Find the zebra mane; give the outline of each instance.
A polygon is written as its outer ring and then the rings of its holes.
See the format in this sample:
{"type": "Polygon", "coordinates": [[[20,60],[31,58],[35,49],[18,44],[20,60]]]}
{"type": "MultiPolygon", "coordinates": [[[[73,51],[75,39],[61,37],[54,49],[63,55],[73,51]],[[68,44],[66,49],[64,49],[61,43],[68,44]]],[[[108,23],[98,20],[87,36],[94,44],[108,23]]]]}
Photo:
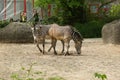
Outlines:
{"type": "Polygon", "coordinates": [[[83,36],[81,34],[75,27],[70,26],[73,32],[72,35],[74,41],[82,41],[83,40],[83,36]]]}

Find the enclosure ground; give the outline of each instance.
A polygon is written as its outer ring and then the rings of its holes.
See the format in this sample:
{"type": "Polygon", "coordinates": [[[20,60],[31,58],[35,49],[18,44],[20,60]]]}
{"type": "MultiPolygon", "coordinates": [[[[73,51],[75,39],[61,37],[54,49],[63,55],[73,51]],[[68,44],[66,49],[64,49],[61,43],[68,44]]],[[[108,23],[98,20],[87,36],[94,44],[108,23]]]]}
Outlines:
{"type": "Polygon", "coordinates": [[[74,47],[74,43],[71,41],[70,51],[71,55],[67,56],[65,56],[60,53],[62,47],[61,42],[58,41],[57,46],[58,55],[54,55],[53,53],[53,49],[51,52],[47,52],[47,51],[50,46],[50,42],[51,41],[47,40],[46,45],[46,52],[44,56],[42,53],[40,53],[35,44],[31,43],[27,44],[23,44],[7,43],[0,43],[0,78],[4,78],[6,80],[11,80],[10,76],[11,76],[12,73],[17,73],[21,74],[21,67],[23,66],[26,68],[30,67],[29,66],[29,64],[35,63],[37,64],[33,65],[33,70],[36,71],[40,71],[44,74],[41,76],[46,78],[51,77],[58,76],[62,77],[67,80],[98,80],[94,78],[94,73],[99,72],[97,73],[106,74],[108,78],[108,80],[120,80],[120,45],[105,44],[103,43],[101,38],[97,39],[84,39],[82,49],[82,54],[79,56],[77,55],[75,50],[74,47]]]}

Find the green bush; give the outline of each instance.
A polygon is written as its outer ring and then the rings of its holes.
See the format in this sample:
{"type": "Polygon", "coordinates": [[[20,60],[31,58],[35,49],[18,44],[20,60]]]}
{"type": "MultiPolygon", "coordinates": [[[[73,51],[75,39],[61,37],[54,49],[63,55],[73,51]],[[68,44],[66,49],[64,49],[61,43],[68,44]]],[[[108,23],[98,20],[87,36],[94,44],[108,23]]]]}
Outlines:
{"type": "Polygon", "coordinates": [[[74,25],[77,30],[82,34],[84,38],[100,38],[101,36],[101,30],[103,26],[105,23],[106,22],[100,21],[91,21],[89,22],[88,22],[84,24],[77,23],[74,25]]]}
{"type": "Polygon", "coordinates": [[[44,24],[48,24],[57,23],[58,19],[56,16],[50,16],[52,17],[47,17],[43,19],[41,23],[44,24]]]}
{"type": "Polygon", "coordinates": [[[109,16],[114,17],[120,17],[119,12],[120,14],[120,4],[118,5],[112,5],[111,10],[110,8],[109,16]]]}
{"type": "Polygon", "coordinates": [[[3,28],[9,24],[9,22],[7,21],[0,21],[0,28],[3,28]]]}
{"type": "Polygon", "coordinates": [[[52,17],[47,17],[43,19],[41,23],[44,24],[51,24],[56,23],[62,25],[63,23],[63,18],[58,16],[50,16],[52,17]]]}
{"type": "MultiPolygon", "coordinates": [[[[94,20],[90,21],[86,23],[83,24],[81,23],[76,22],[76,23],[72,25],[82,34],[84,38],[100,38],[101,36],[101,30],[106,21],[107,21],[109,20],[104,21],[106,20],[103,21],[99,20],[94,20]]],[[[63,25],[62,20],[61,18],[61,22],[59,18],[55,17],[49,17],[51,18],[47,18],[42,21],[42,24],[49,24],[56,23],[60,25],[63,25]]]]}

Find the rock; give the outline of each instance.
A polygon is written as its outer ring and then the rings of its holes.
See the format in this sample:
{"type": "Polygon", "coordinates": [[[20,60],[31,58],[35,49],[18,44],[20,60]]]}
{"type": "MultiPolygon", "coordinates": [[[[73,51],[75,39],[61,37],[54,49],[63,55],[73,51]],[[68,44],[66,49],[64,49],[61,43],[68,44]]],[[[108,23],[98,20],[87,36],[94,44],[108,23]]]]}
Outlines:
{"type": "Polygon", "coordinates": [[[5,27],[4,28],[0,28],[0,42],[8,42],[23,43],[28,43],[33,42],[33,38],[31,28],[30,29],[31,26],[27,23],[13,22],[11,23],[5,27]]]}
{"type": "Polygon", "coordinates": [[[102,38],[104,43],[118,44],[120,44],[120,20],[116,20],[110,23],[105,24],[102,29],[102,38]]]}

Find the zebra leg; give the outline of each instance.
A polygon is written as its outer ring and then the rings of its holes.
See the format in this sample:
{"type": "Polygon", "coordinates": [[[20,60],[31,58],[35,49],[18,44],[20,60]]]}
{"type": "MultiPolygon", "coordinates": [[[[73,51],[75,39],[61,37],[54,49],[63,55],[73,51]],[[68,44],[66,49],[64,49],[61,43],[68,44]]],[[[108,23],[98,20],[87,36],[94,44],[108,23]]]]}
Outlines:
{"type": "Polygon", "coordinates": [[[68,41],[67,44],[66,48],[67,50],[65,54],[64,53],[65,57],[67,55],[71,55],[69,53],[70,43],[69,45],[70,41],[68,41]]]}
{"type": "Polygon", "coordinates": [[[45,52],[45,37],[43,40],[43,55],[45,52]]]}
{"type": "Polygon", "coordinates": [[[53,46],[52,43],[53,45],[52,39],[51,41],[51,45],[49,49],[48,48],[48,52],[50,52],[53,46]]]}
{"type": "MultiPolygon", "coordinates": [[[[65,52],[64,51],[64,41],[62,39],[61,42],[63,47],[61,53],[65,52]]],[[[48,50],[49,53],[50,51],[51,50],[53,46],[52,47],[52,43],[51,41],[51,45],[49,49],[48,50]]],[[[56,42],[57,42],[57,41],[56,40],[56,42]]],[[[56,46],[56,45],[55,44],[55,46],[56,46]]]]}
{"type": "Polygon", "coordinates": [[[51,45],[49,49],[48,48],[48,52],[50,52],[53,46],[51,45]]]}
{"type": "Polygon", "coordinates": [[[64,52],[64,42],[65,41],[61,40],[62,46],[63,46],[61,54],[62,53],[64,52]]]}
{"type": "Polygon", "coordinates": [[[56,39],[52,39],[52,45],[54,50],[54,54],[57,55],[56,49],[54,48],[56,48],[56,44],[57,40],[56,39]]]}
{"type": "Polygon", "coordinates": [[[38,48],[41,53],[42,51],[40,48],[38,42],[36,46],[38,47],[38,48]]]}

